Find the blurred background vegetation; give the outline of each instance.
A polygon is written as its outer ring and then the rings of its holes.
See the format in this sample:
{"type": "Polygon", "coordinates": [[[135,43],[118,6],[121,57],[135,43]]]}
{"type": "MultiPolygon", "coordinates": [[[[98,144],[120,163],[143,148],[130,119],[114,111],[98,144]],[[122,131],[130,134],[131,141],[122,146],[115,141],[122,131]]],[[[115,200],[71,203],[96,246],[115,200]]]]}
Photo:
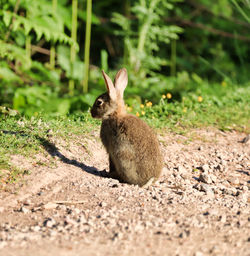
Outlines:
{"type": "Polygon", "coordinates": [[[144,113],[144,105],[150,107],[151,102],[159,104],[157,111],[178,111],[185,113],[194,101],[198,104],[205,100],[207,94],[211,96],[204,106],[204,112],[212,104],[223,105],[222,95],[228,95],[228,106],[241,101],[241,97],[247,97],[246,90],[249,86],[250,54],[250,0],[244,0],[132,0],[117,1],[113,0],[94,1],[90,0],[0,0],[0,104],[2,112],[9,108],[17,110],[22,114],[33,116],[41,112],[53,115],[73,113],[87,110],[97,96],[105,90],[101,69],[105,70],[112,77],[120,67],[127,67],[129,76],[129,86],[126,91],[126,101],[130,109],[139,115],[144,113]],[[184,102],[186,99],[187,105],[182,104],[179,110],[174,107],[175,102],[184,102]],[[173,103],[173,107],[165,107],[163,100],[173,103]]]}

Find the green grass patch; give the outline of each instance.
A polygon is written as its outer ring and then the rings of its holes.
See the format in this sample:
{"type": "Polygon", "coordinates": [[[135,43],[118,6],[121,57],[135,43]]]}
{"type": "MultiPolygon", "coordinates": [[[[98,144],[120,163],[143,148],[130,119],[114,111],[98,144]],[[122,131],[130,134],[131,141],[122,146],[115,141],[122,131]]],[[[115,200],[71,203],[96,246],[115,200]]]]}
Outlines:
{"type": "Polygon", "coordinates": [[[84,113],[77,115],[56,117],[46,116],[39,116],[28,118],[18,115],[12,116],[4,115],[0,116],[0,183],[13,183],[19,180],[18,177],[27,174],[28,172],[12,165],[10,158],[11,155],[21,155],[29,157],[38,153],[45,153],[45,147],[49,142],[51,137],[56,138],[60,138],[66,141],[66,142],[73,139],[77,136],[83,136],[89,132],[101,122],[96,120],[92,119],[89,113],[84,113]]]}
{"type": "Polygon", "coordinates": [[[24,176],[30,173],[28,170],[23,170],[14,166],[13,166],[9,163],[8,158],[1,155],[0,160],[0,190],[8,190],[8,186],[9,184],[13,184],[20,181],[24,176]]]}
{"type": "Polygon", "coordinates": [[[240,88],[236,87],[221,88],[221,85],[216,85],[211,88],[205,86],[198,88],[198,90],[190,92],[185,92],[181,95],[179,100],[173,99],[171,93],[164,94],[158,105],[154,105],[148,104],[151,102],[146,102],[146,103],[136,107],[136,109],[131,111],[147,121],[153,126],[159,128],[168,128],[172,131],[188,130],[190,128],[212,126],[222,130],[235,130],[249,133],[250,107],[250,87],[244,87],[240,88]]]}

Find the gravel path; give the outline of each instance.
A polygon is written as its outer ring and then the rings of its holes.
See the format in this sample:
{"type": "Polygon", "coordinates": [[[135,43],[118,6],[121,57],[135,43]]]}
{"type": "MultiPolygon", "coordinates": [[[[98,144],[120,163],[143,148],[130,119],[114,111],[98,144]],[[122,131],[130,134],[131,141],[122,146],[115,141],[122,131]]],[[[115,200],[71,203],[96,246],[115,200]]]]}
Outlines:
{"type": "Polygon", "coordinates": [[[25,158],[18,156],[12,156],[12,163],[31,171],[31,175],[25,177],[26,181],[22,186],[0,190],[0,255],[191,255],[197,256],[208,255],[250,255],[250,209],[249,205],[250,145],[245,134],[230,132],[225,133],[217,130],[208,130],[195,130],[184,136],[175,134],[159,135],[165,162],[163,175],[155,186],[145,189],[133,185],[121,184],[116,180],[102,177],[108,165],[107,158],[96,131],[82,138],[72,138],[72,142],[65,147],[65,142],[51,138],[46,147],[48,154],[25,158]]]}

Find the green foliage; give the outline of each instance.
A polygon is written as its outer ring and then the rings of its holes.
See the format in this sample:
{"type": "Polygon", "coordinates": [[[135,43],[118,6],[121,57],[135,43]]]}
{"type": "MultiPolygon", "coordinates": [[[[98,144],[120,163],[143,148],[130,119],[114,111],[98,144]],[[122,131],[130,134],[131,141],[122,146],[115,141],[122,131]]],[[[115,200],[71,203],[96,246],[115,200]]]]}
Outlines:
{"type": "Polygon", "coordinates": [[[50,41],[55,42],[59,41],[61,43],[67,43],[72,44],[77,48],[78,46],[75,41],[74,41],[69,37],[62,32],[58,31],[58,28],[52,23],[55,23],[52,18],[48,17],[44,18],[40,17],[36,17],[28,18],[20,16],[10,12],[4,11],[3,14],[3,19],[7,28],[10,24],[11,20],[13,20],[13,27],[12,29],[14,32],[20,29],[23,31],[26,36],[32,31],[30,30],[34,30],[36,34],[36,40],[39,41],[43,35],[45,37],[46,41],[50,41]]]}
{"type": "Polygon", "coordinates": [[[219,81],[225,79],[225,75],[235,83],[244,83],[249,81],[249,63],[248,59],[249,53],[249,48],[248,46],[250,41],[249,32],[250,25],[243,16],[250,17],[250,7],[248,1],[226,1],[228,0],[218,1],[201,0],[197,1],[186,1],[181,4],[177,4],[172,13],[172,17],[169,21],[184,27],[185,31],[180,43],[177,41],[177,70],[185,70],[189,72],[195,72],[202,77],[214,81],[219,81]],[[241,9],[244,13],[240,12],[241,9]]]}
{"type": "Polygon", "coordinates": [[[88,110],[96,97],[106,89],[101,74],[101,68],[113,75],[123,66],[127,67],[129,76],[129,85],[125,92],[126,100],[129,105],[139,105],[147,100],[157,104],[162,94],[171,93],[173,102],[181,102],[184,94],[189,93],[196,94],[198,89],[209,83],[213,93],[219,95],[223,88],[215,89],[215,83],[237,84],[241,87],[248,87],[250,63],[247,58],[249,54],[249,26],[250,7],[248,2],[243,0],[237,1],[232,0],[215,1],[201,0],[197,1],[165,0],[138,0],[134,1],[126,0],[121,3],[113,0],[95,2],[91,15],[91,42],[90,36],[86,37],[86,23],[87,16],[86,1],[78,0],[72,9],[72,1],[61,0],[52,6],[53,1],[45,0],[38,1],[28,0],[17,1],[11,0],[2,0],[0,14],[0,80],[0,105],[11,109],[15,108],[22,114],[30,116],[42,113],[54,116],[88,110]],[[88,93],[82,91],[82,84],[89,72],[88,93]],[[92,46],[84,48],[84,44],[87,37],[92,46]],[[90,66],[86,65],[88,61],[83,61],[84,56],[90,60],[90,66]],[[73,88],[69,87],[69,81],[73,82],[73,88]],[[74,30],[74,38],[70,36],[74,30]],[[73,24],[73,20],[78,22],[73,24]]]}
{"type": "MultiPolygon", "coordinates": [[[[113,13],[112,21],[123,29],[115,30],[116,35],[124,37],[124,46],[126,55],[125,57],[125,61],[130,71],[136,73],[137,80],[140,78],[145,78],[148,74],[153,75],[155,70],[160,70],[164,66],[169,65],[169,61],[157,54],[160,50],[160,48],[166,44],[170,43],[170,40],[174,40],[178,39],[178,33],[183,32],[180,27],[173,25],[166,25],[164,19],[168,16],[169,12],[173,7],[173,1],[157,0],[151,1],[134,1],[130,12],[137,18],[132,19],[119,13],[113,13]]],[[[136,84],[136,79],[132,81],[136,84]]]]}
{"type": "Polygon", "coordinates": [[[31,59],[26,54],[25,50],[22,48],[12,44],[6,43],[2,40],[0,40],[0,55],[2,58],[6,58],[11,61],[13,61],[14,60],[19,62],[20,63],[25,63],[25,68],[29,68],[31,64],[31,59]]]}
{"type": "Polygon", "coordinates": [[[201,126],[214,126],[223,130],[230,130],[232,129],[242,131],[249,132],[250,107],[249,105],[250,93],[249,86],[246,88],[240,88],[223,82],[222,84],[214,84],[212,88],[208,83],[203,83],[196,87],[196,90],[188,92],[187,91],[183,92],[179,95],[172,93],[163,94],[162,98],[158,104],[148,104],[147,100],[144,105],[135,104],[132,108],[133,112],[149,121],[153,125],[160,127],[168,127],[174,130],[177,127],[187,129],[188,127],[193,128],[201,126]]]}

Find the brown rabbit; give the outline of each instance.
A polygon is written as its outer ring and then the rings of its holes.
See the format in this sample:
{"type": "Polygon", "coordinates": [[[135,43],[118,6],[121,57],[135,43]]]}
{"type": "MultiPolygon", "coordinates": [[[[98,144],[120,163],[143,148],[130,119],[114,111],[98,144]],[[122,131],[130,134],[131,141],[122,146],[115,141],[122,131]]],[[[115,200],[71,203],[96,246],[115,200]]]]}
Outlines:
{"type": "Polygon", "coordinates": [[[140,186],[149,185],[158,179],[162,171],[163,163],[158,141],[154,133],[148,125],[136,116],[127,114],[126,111],[123,99],[123,94],[128,82],[127,72],[125,68],[122,68],[116,75],[114,84],[108,75],[103,70],[102,72],[108,92],[101,95],[97,98],[91,110],[92,117],[97,118],[101,118],[102,122],[100,135],[103,143],[109,156],[110,173],[110,177],[116,178],[122,182],[125,182],[131,184],[137,184],[140,186]]]}

